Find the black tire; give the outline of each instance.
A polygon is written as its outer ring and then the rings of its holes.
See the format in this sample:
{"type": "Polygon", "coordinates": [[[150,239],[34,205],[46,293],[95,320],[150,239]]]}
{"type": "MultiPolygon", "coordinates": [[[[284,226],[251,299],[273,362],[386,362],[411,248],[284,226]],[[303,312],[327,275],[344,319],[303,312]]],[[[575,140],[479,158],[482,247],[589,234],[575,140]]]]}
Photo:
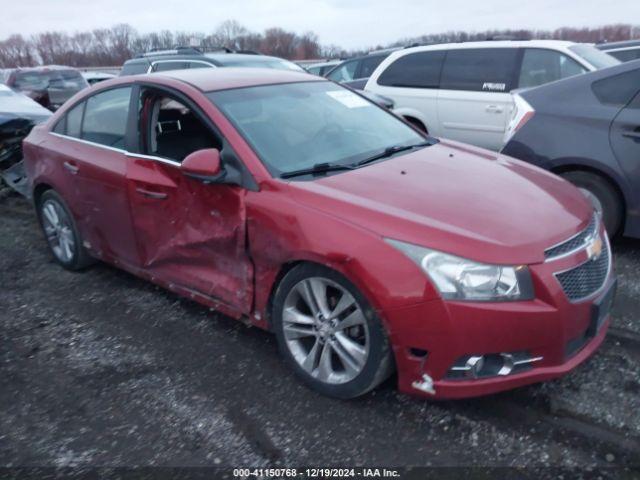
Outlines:
{"type": "Polygon", "coordinates": [[[405,120],[413,126],[423,132],[427,134],[428,134],[428,130],[424,124],[419,120],[416,119],[412,117],[404,117],[405,120]]]}
{"type": "Polygon", "coordinates": [[[388,339],[380,320],[374,310],[366,299],[350,281],[334,270],[315,264],[301,264],[287,273],[280,283],[275,293],[271,314],[272,326],[275,333],[280,351],[286,362],[304,383],[320,393],[334,398],[347,399],[358,397],[373,389],[389,377],[394,370],[394,363],[388,339]],[[369,337],[369,349],[366,361],[359,374],[346,383],[334,384],[321,381],[311,375],[301,367],[292,354],[285,338],[283,323],[283,315],[285,300],[290,292],[303,280],[320,277],[334,282],[350,293],[364,313],[369,337]]]}
{"type": "Polygon", "coordinates": [[[83,269],[95,262],[84,246],[82,238],[78,230],[72,214],[66,203],[60,195],[53,190],[48,190],[39,197],[36,205],[39,222],[50,251],[56,262],[64,268],[71,271],[75,271],[83,269]],[[45,205],[53,204],[63,212],[67,217],[64,223],[69,229],[73,240],[73,244],[70,248],[71,254],[68,259],[62,257],[56,253],[54,246],[47,233],[45,226],[46,223],[44,210],[45,205]]]}
{"type": "Polygon", "coordinates": [[[561,176],[579,188],[586,190],[594,196],[600,204],[599,207],[593,200],[594,207],[600,210],[608,235],[612,237],[619,233],[623,222],[623,202],[619,194],[615,188],[608,180],[597,174],[584,171],[572,171],[561,174],[561,176]]]}

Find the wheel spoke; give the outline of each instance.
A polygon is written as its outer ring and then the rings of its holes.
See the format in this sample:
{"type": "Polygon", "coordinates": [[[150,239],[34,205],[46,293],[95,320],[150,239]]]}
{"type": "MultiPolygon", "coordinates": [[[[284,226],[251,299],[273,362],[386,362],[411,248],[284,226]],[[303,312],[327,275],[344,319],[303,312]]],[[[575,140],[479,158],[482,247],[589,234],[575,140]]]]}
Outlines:
{"type": "Polygon", "coordinates": [[[316,335],[316,332],[312,328],[308,327],[303,327],[292,325],[284,325],[284,332],[287,339],[292,340],[316,335]]]}
{"type": "Polygon", "coordinates": [[[68,260],[67,261],[71,259],[73,255],[71,248],[70,240],[69,239],[67,235],[63,233],[60,237],[60,246],[62,250],[64,256],[64,260],[68,260]]]}
{"type": "Polygon", "coordinates": [[[317,362],[317,357],[320,350],[320,345],[321,347],[320,341],[316,339],[315,343],[304,360],[301,364],[302,368],[308,372],[311,373],[314,369],[317,362]]]}
{"type": "Polygon", "coordinates": [[[315,322],[313,318],[309,316],[302,313],[294,307],[289,307],[284,310],[283,315],[283,320],[287,323],[299,324],[306,325],[313,325],[315,322]]]}
{"type": "Polygon", "coordinates": [[[319,362],[317,375],[320,380],[327,382],[331,376],[334,372],[331,363],[331,358],[332,348],[328,343],[324,343],[323,347],[319,362]]]}
{"type": "Polygon", "coordinates": [[[336,353],[347,374],[351,375],[355,375],[360,372],[361,366],[358,366],[354,360],[345,350],[338,342],[334,342],[333,349],[336,353]]]}
{"type": "Polygon", "coordinates": [[[51,203],[48,203],[43,210],[44,215],[52,226],[55,227],[59,224],[59,219],[56,211],[54,207],[51,203]]]}
{"type": "Polygon", "coordinates": [[[362,310],[358,308],[353,312],[346,317],[341,321],[340,321],[336,327],[336,329],[343,330],[354,326],[361,325],[365,325],[365,318],[362,310]]]}
{"type": "Polygon", "coordinates": [[[318,315],[318,308],[315,302],[309,281],[310,280],[305,280],[297,285],[296,289],[311,312],[314,317],[318,315]]]}
{"type": "Polygon", "coordinates": [[[345,351],[353,361],[355,365],[359,369],[365,364],[367,352],[365,347],[359,344],[350,338],[342,332],[336,332],[335,335],[337,342],[345,351]]]}
{"type": "Polygon", "coordinates": [[[330,318],[330,312],[327,301],[327,284],[322,280],[318,278],[313,278],[308,280],[314,300],[320,313],[326,318],[330,318]]]}
{"type": "Polygon", "coordinates": [[[342,313],[355,304],[354,298],[347,292],[343,291],[340,299],[335,307],[331,312],[330,317],[332,319],[339,317],[342,313]]]}

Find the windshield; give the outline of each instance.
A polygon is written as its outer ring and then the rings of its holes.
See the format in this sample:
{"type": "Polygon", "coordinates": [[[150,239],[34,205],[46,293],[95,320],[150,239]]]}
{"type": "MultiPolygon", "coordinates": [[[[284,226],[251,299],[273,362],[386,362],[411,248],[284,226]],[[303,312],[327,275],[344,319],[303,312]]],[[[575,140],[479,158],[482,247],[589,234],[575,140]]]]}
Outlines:
{"type": "Polygon", "coordinates": [[[578,44],[567,47],[592,65],[597,69],[607,68],[621,63],[619,60],[608,54],[590,45],[582,44],[578,44]]]}
{"type": "Polygon", "coordinates": [[[418,144],[424,142],[425,138],[386,111],[351,91],[331,82],[321,81],[262,86],[213,92],[207,95],[219,109],[220,108],[252,146],[272,175],[276,176],[312,167],[318,164],[333,164],[350,165],[377,154],[389,147],[418,144]]]}
{"type": "Polygon", "coordinates": [[[87,87],[87,83],[78,71],[72,70],[52,70],[48,71],[26,71],[16,73],[14,84],[15,88],[24,91],[34,90],[35,91],[46,90],[50,88],[59,89],[80,90],[87,87]]]}

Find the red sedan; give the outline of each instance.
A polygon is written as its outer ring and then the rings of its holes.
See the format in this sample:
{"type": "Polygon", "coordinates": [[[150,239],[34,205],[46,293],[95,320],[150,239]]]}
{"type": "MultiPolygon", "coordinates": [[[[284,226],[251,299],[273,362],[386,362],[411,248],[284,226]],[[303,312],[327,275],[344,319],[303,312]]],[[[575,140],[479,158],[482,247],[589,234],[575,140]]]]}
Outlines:
{"type": "Polygon", "coordinates": [[[428,137],[358,94],[318,77],[296,72],[225,68],[178,71],[117,79],[79,93],[25,140],[24,155],[38,216],[55,260],[67,269],[82,269],[98,258],[229,315],[275,332],[283,357],[303,381],[324,394],[347,399],[369,391],[396,371],[401,391],[444,399],[480,395],[554,378],[570,371],[593,353],[604,339],[615,285],[609,244],[601,221],[580,191],[552,174],[504,156],[462,144],[428,137]]]}

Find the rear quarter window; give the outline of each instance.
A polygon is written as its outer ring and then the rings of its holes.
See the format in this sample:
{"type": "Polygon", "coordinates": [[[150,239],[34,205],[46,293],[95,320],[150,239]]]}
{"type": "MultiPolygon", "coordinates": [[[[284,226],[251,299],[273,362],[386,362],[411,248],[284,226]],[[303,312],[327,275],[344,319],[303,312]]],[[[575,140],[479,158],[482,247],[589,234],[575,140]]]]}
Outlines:
{"type": "Polygon", "coordinates": [[[592,85],[592,90],[597,99],[602,103],[607,105],[624,106],[628,104],[636,95],[640,90],[640,70],[634,70],[596,81],[592,85]]]}
{"type": "Polygon", "coordinates": [[[380,76],[377,82],[380,85],[387,86],[417,88],[438,88],[440,83],[440,76],[445,55],[445,51],[432,51],[428,52],[418,52],[402,56],[388,66],[380,76]]]}
{"type": "Polygon", "coordinates": [[[494,92],[508,92],[514,88],[518,53],[518,48],[491,48],[483,49],[469,48],[471,49],[450,50],[447,54],[444,65],[440,85],[440,89],[494,92]]]}

